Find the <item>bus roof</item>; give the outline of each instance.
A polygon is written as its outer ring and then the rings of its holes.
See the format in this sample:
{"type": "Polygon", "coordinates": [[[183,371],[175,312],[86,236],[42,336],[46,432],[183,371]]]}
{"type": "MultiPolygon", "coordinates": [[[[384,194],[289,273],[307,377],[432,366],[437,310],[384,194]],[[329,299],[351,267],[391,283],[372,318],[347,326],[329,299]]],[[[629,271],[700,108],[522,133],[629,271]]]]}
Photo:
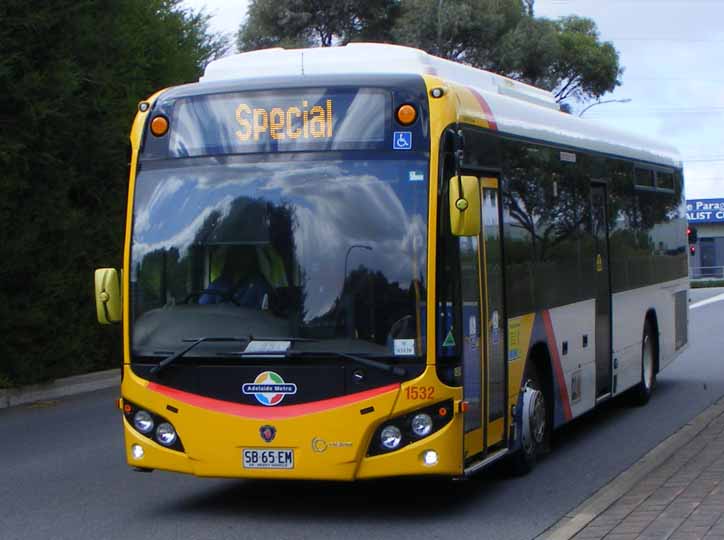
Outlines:
{"type": "Polygon", "coordinates": [[[554,96],[551,92],[486,71],[437,57],[417,49],[395,45],[370,43],[354,43],[339,47],[296,49],[272,48],[227,56],[209,63],[199,82],[203,83],[285,78],[351,75],[395,75],[407,74],[432,75],[449,82],[472,88],[479,92],[488,104],[495,119],[498,131],[521,137],[547,142],[681,168],[680,156],[675,148],[650,139],[633,135],[561,112],[554,96]]]}

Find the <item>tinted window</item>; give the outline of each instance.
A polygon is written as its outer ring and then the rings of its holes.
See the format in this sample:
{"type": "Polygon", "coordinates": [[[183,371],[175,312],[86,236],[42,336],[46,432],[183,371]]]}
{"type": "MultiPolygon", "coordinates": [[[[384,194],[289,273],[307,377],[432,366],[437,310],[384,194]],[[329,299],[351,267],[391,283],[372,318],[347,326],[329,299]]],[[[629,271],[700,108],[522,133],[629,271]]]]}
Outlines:
{"type": "Polygon", "coordinates": [[[654,173],[652,170],[636,168],[635,173],[636,185],[643,187],[654,187],[654,173]]]}
{"type": "Polygon", "coordinates": [[[657,188],[663,189],[674,190],[675,185],[674,182],[674,174],[667,172],[662,172],[658,171],[656,174],[656,182],[657,188]]]}

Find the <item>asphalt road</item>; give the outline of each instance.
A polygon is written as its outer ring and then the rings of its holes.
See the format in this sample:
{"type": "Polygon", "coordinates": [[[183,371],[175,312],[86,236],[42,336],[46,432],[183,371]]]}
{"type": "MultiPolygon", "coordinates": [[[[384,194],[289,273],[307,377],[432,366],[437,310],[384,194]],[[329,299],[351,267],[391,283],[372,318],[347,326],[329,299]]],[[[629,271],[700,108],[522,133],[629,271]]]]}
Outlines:
{"type": "MultiPolygon", "coordinates": [[[[619,399],[565,428],[557,435],[553,450],[528,477],[511,478],[501,466],[465,482],[398,480],[354,484],[240,481],[200,479],[161,472],[146,474],[131,472],[124,463],[119,413],[114,406],[117,390],[102,391],[54,402],[0,411],[0,539],[192,539],[321,538],[370,539],[435,538],[532,539],[709,405],[724,394],[724,300],[691,310],[692,346],[676,363],[660,374],[654,397],[646,407],[634,408],[619,399]]],[[[695,291],[694,302],[724,291],[695,291]]]]}

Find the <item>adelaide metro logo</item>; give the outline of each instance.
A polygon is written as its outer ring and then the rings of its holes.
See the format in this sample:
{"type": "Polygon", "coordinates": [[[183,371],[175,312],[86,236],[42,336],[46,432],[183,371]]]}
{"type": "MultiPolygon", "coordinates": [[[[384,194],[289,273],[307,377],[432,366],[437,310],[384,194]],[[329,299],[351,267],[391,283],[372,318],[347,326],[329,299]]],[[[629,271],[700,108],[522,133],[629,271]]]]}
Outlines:
{"type": "Polygon", "coordinates": [[[273,406],[279,404],[287,394],[296,394],[297,390],[296,384],[290,383],[286,383],[280,375],[272,371],[265,371],[256,376],[254,383],[247,383],[243,384],[242,389],[243,394],[248,395],[254,395],[258,402],[266,406],[273,406]]]}

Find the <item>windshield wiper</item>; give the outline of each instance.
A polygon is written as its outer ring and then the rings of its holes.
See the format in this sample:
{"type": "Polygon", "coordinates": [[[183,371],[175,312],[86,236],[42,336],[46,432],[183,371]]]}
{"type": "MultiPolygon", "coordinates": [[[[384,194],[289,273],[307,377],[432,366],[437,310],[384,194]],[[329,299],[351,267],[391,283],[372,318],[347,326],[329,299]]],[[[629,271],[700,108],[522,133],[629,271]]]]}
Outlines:
{"type": "Polygon", "coordinates": [[[239,337],[204,337],[188,339],[184,339],[183,342],[192,342],[189,346],[181,350],[166,358],[150,369],[151,374],[158,374],[169,365],[185,355],[196,347],[202,343],[219,342],[241,342],[262,341],[278,341],[301,342],[310,342],[316,340],[307,338],[281,337],[257,337],[251,335],[239,337]]]}
{"type": "Polygon", "coordinates": [[[391,373],[398,376],[404,376],[408,373],[404,368],[386,363],[369,357],[356,355],[342,352],[334,351],[312,352],[314,351],[287,351],[286,356],[290,357],[297,356],[303,357],[306,356],[317,356],[330,355],[351,360],[358,363],[372,368],[391,373]]]}

